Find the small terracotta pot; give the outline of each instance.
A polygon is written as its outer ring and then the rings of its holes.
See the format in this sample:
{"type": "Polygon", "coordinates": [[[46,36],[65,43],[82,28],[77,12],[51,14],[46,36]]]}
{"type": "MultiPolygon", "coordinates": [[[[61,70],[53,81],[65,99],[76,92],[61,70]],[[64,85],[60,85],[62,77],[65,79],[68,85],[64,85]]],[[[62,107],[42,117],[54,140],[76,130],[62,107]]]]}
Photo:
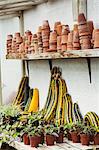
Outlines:
{"type": "Polygon", "coordinates": [[[20,37],[20,32],[16,32],[15,35],[15,37],[20,37]]]}
{"type": "Polygon", "coordinates": [[[54,31],[58,30],[57,29],[57,26],[62,24],[60,23],[62,22],[58,21],[56,23],[55,21],[54,27],[54,31]]]}
{"type": "Polygon", "coordinates": [[[86,21],[85,15],[82,13],[81,12],[78,16],[78,23],[81,24],[85,23],[86,21]]]}
{"type": "Polygon", "coordinates": [[[64,135],[63,133],[59,133],[59,137],[56,137],[56,143],[63,143],[63,139],[64,135]]]}
{"type": "Polygon", "coordinates": [[[85,134],[81,134],[80,136],[80,140],[83,146],[84,145],[89,145],[90,141],[90,136],[85,134]]]}
{"type": "Polygon", "coordinates": [[[30,140],[28,134],[24,134],[23,137],[23,141],[25,145],[30,145],[30,140]]]}
{"type": "Polygon", "coordinates": [[[43,47],[49,47],[49,42],[43,42],[43,47]]]}
{"type": "Polygon", "coordinates": [[[61,38],[61,44],[66,44],[68,40],[68,35],[62,35],[61,38]]]}
{"type": "Polygon", "coordinates": [[[93,21],[88,21],[87,24],[89,31],[90,29],[91,35],[94,29],[93,21]]]}
{"type": "Polygon", "coordinates": [[[79,41],[79,35],[78,31],[74,31],[73,34],[73,43],[78,43],[79,41]]]}
{"type": "Polygon", "coordinates": [[[50,43],[56,42],[57,40],[57,33],[54,31],[50,33],[50,43]]]}
{"type": "Polygon", "coordinates": [[[90,34],[90,32],[82,32],[84,33],[79,33],[80,38],[82,36],[89,36],[90,34]]]}
{"type": "Polygon", "coordinates": [[[72,43],[73,41],[73,32],[71,31],[68,35],[68,43],[72,43]]]}
{"type": "Polygon", "coordinates": [[[51,146],[54,145],[55,139],[56,138],[52,135],[46,135],[46,142],[47,146],[51,146]]]}
{"type": "Polygon", "coordinates": [[[61,47],[62,51],[66,51],[67,49],[67,44],[62,44],[61,47]]]}
{"type": "Polygon", "coordinates": [[[94,143],[95,145],[99,145],[99,132],[98,134],[94,136],[94,143]]]}
{"type": "Polygon", "coordinates": [[[74,24],[73,31],[78,31],[78,24],[74,24]]]}
{"type": "Polygon", "coordinates": [[[12,40],[13,36],[14,35],[7,35],[7,40],[12,40]]]}
{"type": "Polygon", "coordinates": [[[37,149],[39,142],[39,137],[37,136],[30,136],[30,143],[31,147],[36,147],[37,149]]]}
{"type": "Polygon", "coordinates": [[[44,20],[43,22],[42,29],[50,28],[49,25],[49,24],[48,20],[44,20]]]}
{"type": "Polygon", "coordinates": [[[80,134],[79,136],[77,132],[71,132],[71,136],[73,143],[80,143],[80,134]]]}
{"type": "Polygon", "coordinates": [[[62,25],[57,25],[56,29],[57,35],[61,36],[62,32],[62,25]]]}

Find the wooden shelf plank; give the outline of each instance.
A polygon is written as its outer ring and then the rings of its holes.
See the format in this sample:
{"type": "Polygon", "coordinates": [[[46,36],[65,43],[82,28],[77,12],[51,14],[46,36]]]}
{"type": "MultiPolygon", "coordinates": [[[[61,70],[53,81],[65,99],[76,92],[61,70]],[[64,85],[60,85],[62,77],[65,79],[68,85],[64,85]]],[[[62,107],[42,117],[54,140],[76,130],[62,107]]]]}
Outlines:
{"type": "Polygon", "coordinates": [[[68,141],[67,138],[64,143],[60,144],[57,144],[53,146],[46,146],[45,144],[43,145],[39,145],[39,147],[37,148],[33,148],[29,145],[25,145],[21,142],[17,142],[17,141],[14,142],[10,145],[12,146],[18,150],[88,150],[99,149],[99,145],[95,146],[96,145],[84,146],[80,144],[82,143],[73,143],[72,141],[68,141]]]}
{"type": "Polygon", "coordinates": [[[9,59],[15,59],[30,60],[37,60],[44,59],[42,60],[46,59],[44,60],[49,59],[59,59],[74,58],[92,58],[97,57],[98,59],[99,55],[99,49],[89,49],[85,50],[70,50],[62,53],[54,52],[55,53],[51,52],[47,53],[35,54],[28,54],[24,56],[23,55],[19,57],[20,56],[16,56],[16,54],[11,55],[7,55],[6,58],[9,59]]]}

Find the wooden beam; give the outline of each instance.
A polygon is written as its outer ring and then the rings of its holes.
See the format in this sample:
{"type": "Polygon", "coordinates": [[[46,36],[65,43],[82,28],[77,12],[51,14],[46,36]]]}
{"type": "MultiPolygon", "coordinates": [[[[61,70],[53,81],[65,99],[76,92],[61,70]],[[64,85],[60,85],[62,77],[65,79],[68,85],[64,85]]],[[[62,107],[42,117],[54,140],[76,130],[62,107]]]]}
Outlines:
{"type": "Polygon", "coordinates": [[[20,16],[20,12],[14,12],[16,13],[11,12],[13,13],[4,13],[0,14],[0,20],[6,19],[14,17],[19,17],[20,16]]]}
{"type": "Polygon", "coordinates": [[[27,2],[31,2],[35,4],[36,3],[37,4],[42,3],[48,1],[46,0],[0,0],[0,6],[7,5],[11,4],[9,5],[14,4],[27,2]]]}

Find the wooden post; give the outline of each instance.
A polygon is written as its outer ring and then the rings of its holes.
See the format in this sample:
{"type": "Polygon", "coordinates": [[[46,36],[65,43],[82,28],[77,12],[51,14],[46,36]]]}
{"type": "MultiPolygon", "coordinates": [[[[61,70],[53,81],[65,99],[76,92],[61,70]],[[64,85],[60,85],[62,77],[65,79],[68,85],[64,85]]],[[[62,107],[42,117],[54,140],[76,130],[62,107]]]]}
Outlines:
{"type": "Polygon", "coordinates": [[[1,75],[1,57],[0,59],[0,105],[2,105],[2,88],[1,75]]]}
{"type": "MultiPolygon", "coordinates": [[[[23,37],[24,33],[24,20],[23,11],[21,11],[21,15],[19,17],[19,22],[20,32],[23,37]]],[[[26,75],[26,71],[25,62],[26,61],[22,60],[22,73],[24,77],[26,75]]]]}
{"type": "Polygon", "coordinates": [[[80,13],[84,13],[87,18],[87,0],[72,0],[72,6],[73,14],[73,18],[74,22],[77,22],[78,14],[80,13]]]}
{"type": "Polygon", "coordinates": [[[84,13],[87,18],[87,0],[79,0],[79,13],[84,13]]]}

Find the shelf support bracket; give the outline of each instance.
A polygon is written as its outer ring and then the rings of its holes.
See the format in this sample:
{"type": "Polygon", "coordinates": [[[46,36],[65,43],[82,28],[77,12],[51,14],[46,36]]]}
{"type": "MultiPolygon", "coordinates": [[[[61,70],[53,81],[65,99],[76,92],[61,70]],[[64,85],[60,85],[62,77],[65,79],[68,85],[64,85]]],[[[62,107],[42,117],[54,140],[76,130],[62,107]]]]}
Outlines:
{"type": "Polygon", "coordinates": [[[50,72],[52,69],[52,60],[48,60],[49,62],[50,72]]]}
{"type": "Polygon", "coordinates": [[[92,79],[91,72],[91,59],[89,58],[87,58],[88,70],[89,74],[90,84],[92,83],[92,79]]]}

